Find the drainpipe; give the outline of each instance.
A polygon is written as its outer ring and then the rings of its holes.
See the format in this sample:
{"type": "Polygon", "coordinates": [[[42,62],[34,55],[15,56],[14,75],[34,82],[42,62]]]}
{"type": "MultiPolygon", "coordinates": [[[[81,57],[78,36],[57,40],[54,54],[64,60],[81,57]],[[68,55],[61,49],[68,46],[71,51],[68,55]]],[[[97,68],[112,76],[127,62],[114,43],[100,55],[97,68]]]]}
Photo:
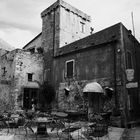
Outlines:
{"type": "Polygon", "coordinates": [[[120,30],[121,36],[120,34],[121,40],[120,38],[122,49],[122,63],[124,63],[123,68],[121,65],[122,71],[122,75],[123,81],[122,86],[123,84],[124,97],[123,95],[124,102],[123,106],[122,115],[124,118],[124,122],[125,128],[127,128],[128,118],[128,114],[127,101],[127,97],[126,82],[126,72],[125,74],[126,66],[126,58],[125,53],[126,55],[126,49],[124,45],[123,29],[122,26],[123,26],[121,23],[120,30]]]}

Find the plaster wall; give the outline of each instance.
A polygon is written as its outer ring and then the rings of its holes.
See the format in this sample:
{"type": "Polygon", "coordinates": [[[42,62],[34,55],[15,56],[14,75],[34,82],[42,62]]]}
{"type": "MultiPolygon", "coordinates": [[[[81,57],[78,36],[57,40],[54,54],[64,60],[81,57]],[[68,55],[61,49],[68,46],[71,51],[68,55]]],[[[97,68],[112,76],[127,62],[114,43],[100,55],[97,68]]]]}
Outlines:
{"type": "Polygon", "coordinates": [[[82,17],[75,13],[70,10],[72,9],[68,10],[63,7],[60,7],[60,14],[61,12],[60,17],[60,46],[58,47],[62,47],[73,42],[89,35],[90,35],[91,29],[90,31],[91,24],[90,26],[90,21],[85,18],[82,17]],[[83,28],[84,31],[82,32],[80,28],[82,28],[79,26],[82,26],[81,24],[83,24],[83,28]]]}

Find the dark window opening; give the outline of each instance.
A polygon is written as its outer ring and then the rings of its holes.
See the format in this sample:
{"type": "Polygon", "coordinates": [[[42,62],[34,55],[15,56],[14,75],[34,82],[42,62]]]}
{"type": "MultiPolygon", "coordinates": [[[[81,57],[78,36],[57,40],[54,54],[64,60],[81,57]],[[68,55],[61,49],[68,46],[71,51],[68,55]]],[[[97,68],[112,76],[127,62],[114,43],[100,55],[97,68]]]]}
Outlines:
{"type": "Polygon", "coordinates": [[[74,60],[69,60],[71,61],[67,61],[66,64],[66,75],[68,78],[73,77],[74,73],[74,60]]]}
{"type": "Polygon", "coordinates": [[[3,73],[2,76],[5,76],[7,71],[6,72],[6,67],[1,68],[3,69],[3,73]]]}
{"type": "Polygon", "coordinates": [[[43,48],[39,47],[40,48],[37,48],[38,53],[41,54],[43,53],[43,48]]]}
{"type": "Polygon", "coordinates": [[[33,81],[33,74],[32,73],[28,73],[28,81],[33,81]]]}
{"type": "Polygon", "coordinates": [[[127,58],[126,61],[127,59],[126,66],[127,64],[127,68],[132,69],[133,67],[132,58],[132,54],[129,52],[126,53],[127,58]]]}

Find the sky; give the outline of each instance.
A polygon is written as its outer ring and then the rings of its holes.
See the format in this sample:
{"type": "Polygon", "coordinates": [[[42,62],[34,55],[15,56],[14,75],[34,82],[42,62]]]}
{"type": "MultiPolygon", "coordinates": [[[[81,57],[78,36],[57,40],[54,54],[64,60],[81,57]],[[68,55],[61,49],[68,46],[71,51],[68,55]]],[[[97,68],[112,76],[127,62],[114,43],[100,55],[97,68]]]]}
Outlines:
{"type": "MultiPolygon", "coordinates": [[[[1,8],[0,17],[0,38],[4,40],[14,47],[17,48],[21,48],[23,47],[36,36],[41,32],[42,26],[42,20],[40,15],[43,10],[44,10],[56,1],[57,0],[0,0],[0,10],[1,8]]],[[[92,20],[91,26],[94,28],[94,32],[97,32],[103,29],[113,25],[117,23],[122,22],[126,28],[133,31],[132,20],[131,12],[132,13],[133,11],[134,26],[135,32],[135,36],[140,42],[140,20],[139,16],[140,12],[140,0],[66,0],[64,1],[68,3],[82,11],[91,16],[92,20]]]]}

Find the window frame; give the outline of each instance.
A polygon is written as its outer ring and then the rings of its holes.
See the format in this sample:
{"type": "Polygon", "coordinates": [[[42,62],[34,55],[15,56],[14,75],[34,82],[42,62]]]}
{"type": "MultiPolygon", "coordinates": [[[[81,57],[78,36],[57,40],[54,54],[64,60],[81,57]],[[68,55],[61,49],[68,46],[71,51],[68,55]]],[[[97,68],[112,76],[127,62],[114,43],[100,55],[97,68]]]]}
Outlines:
{"type": "Polygon", "coordinates": [[[27,73],[28,82],[32,82],[33,80],[33,73],[27,73]],[[30,79],[29,76],[32,76],[30,79]]]}
{"type": "Polygon", "coordinates": [[[65,62],[65,77],[70,78],[74,77],[75,71],[75,61],[76,60],[72,59],[65,62]],[[67,65],[68,63],[72,62],[73,62],[73,66],[72,75],[68,76],[67,65]]]}

